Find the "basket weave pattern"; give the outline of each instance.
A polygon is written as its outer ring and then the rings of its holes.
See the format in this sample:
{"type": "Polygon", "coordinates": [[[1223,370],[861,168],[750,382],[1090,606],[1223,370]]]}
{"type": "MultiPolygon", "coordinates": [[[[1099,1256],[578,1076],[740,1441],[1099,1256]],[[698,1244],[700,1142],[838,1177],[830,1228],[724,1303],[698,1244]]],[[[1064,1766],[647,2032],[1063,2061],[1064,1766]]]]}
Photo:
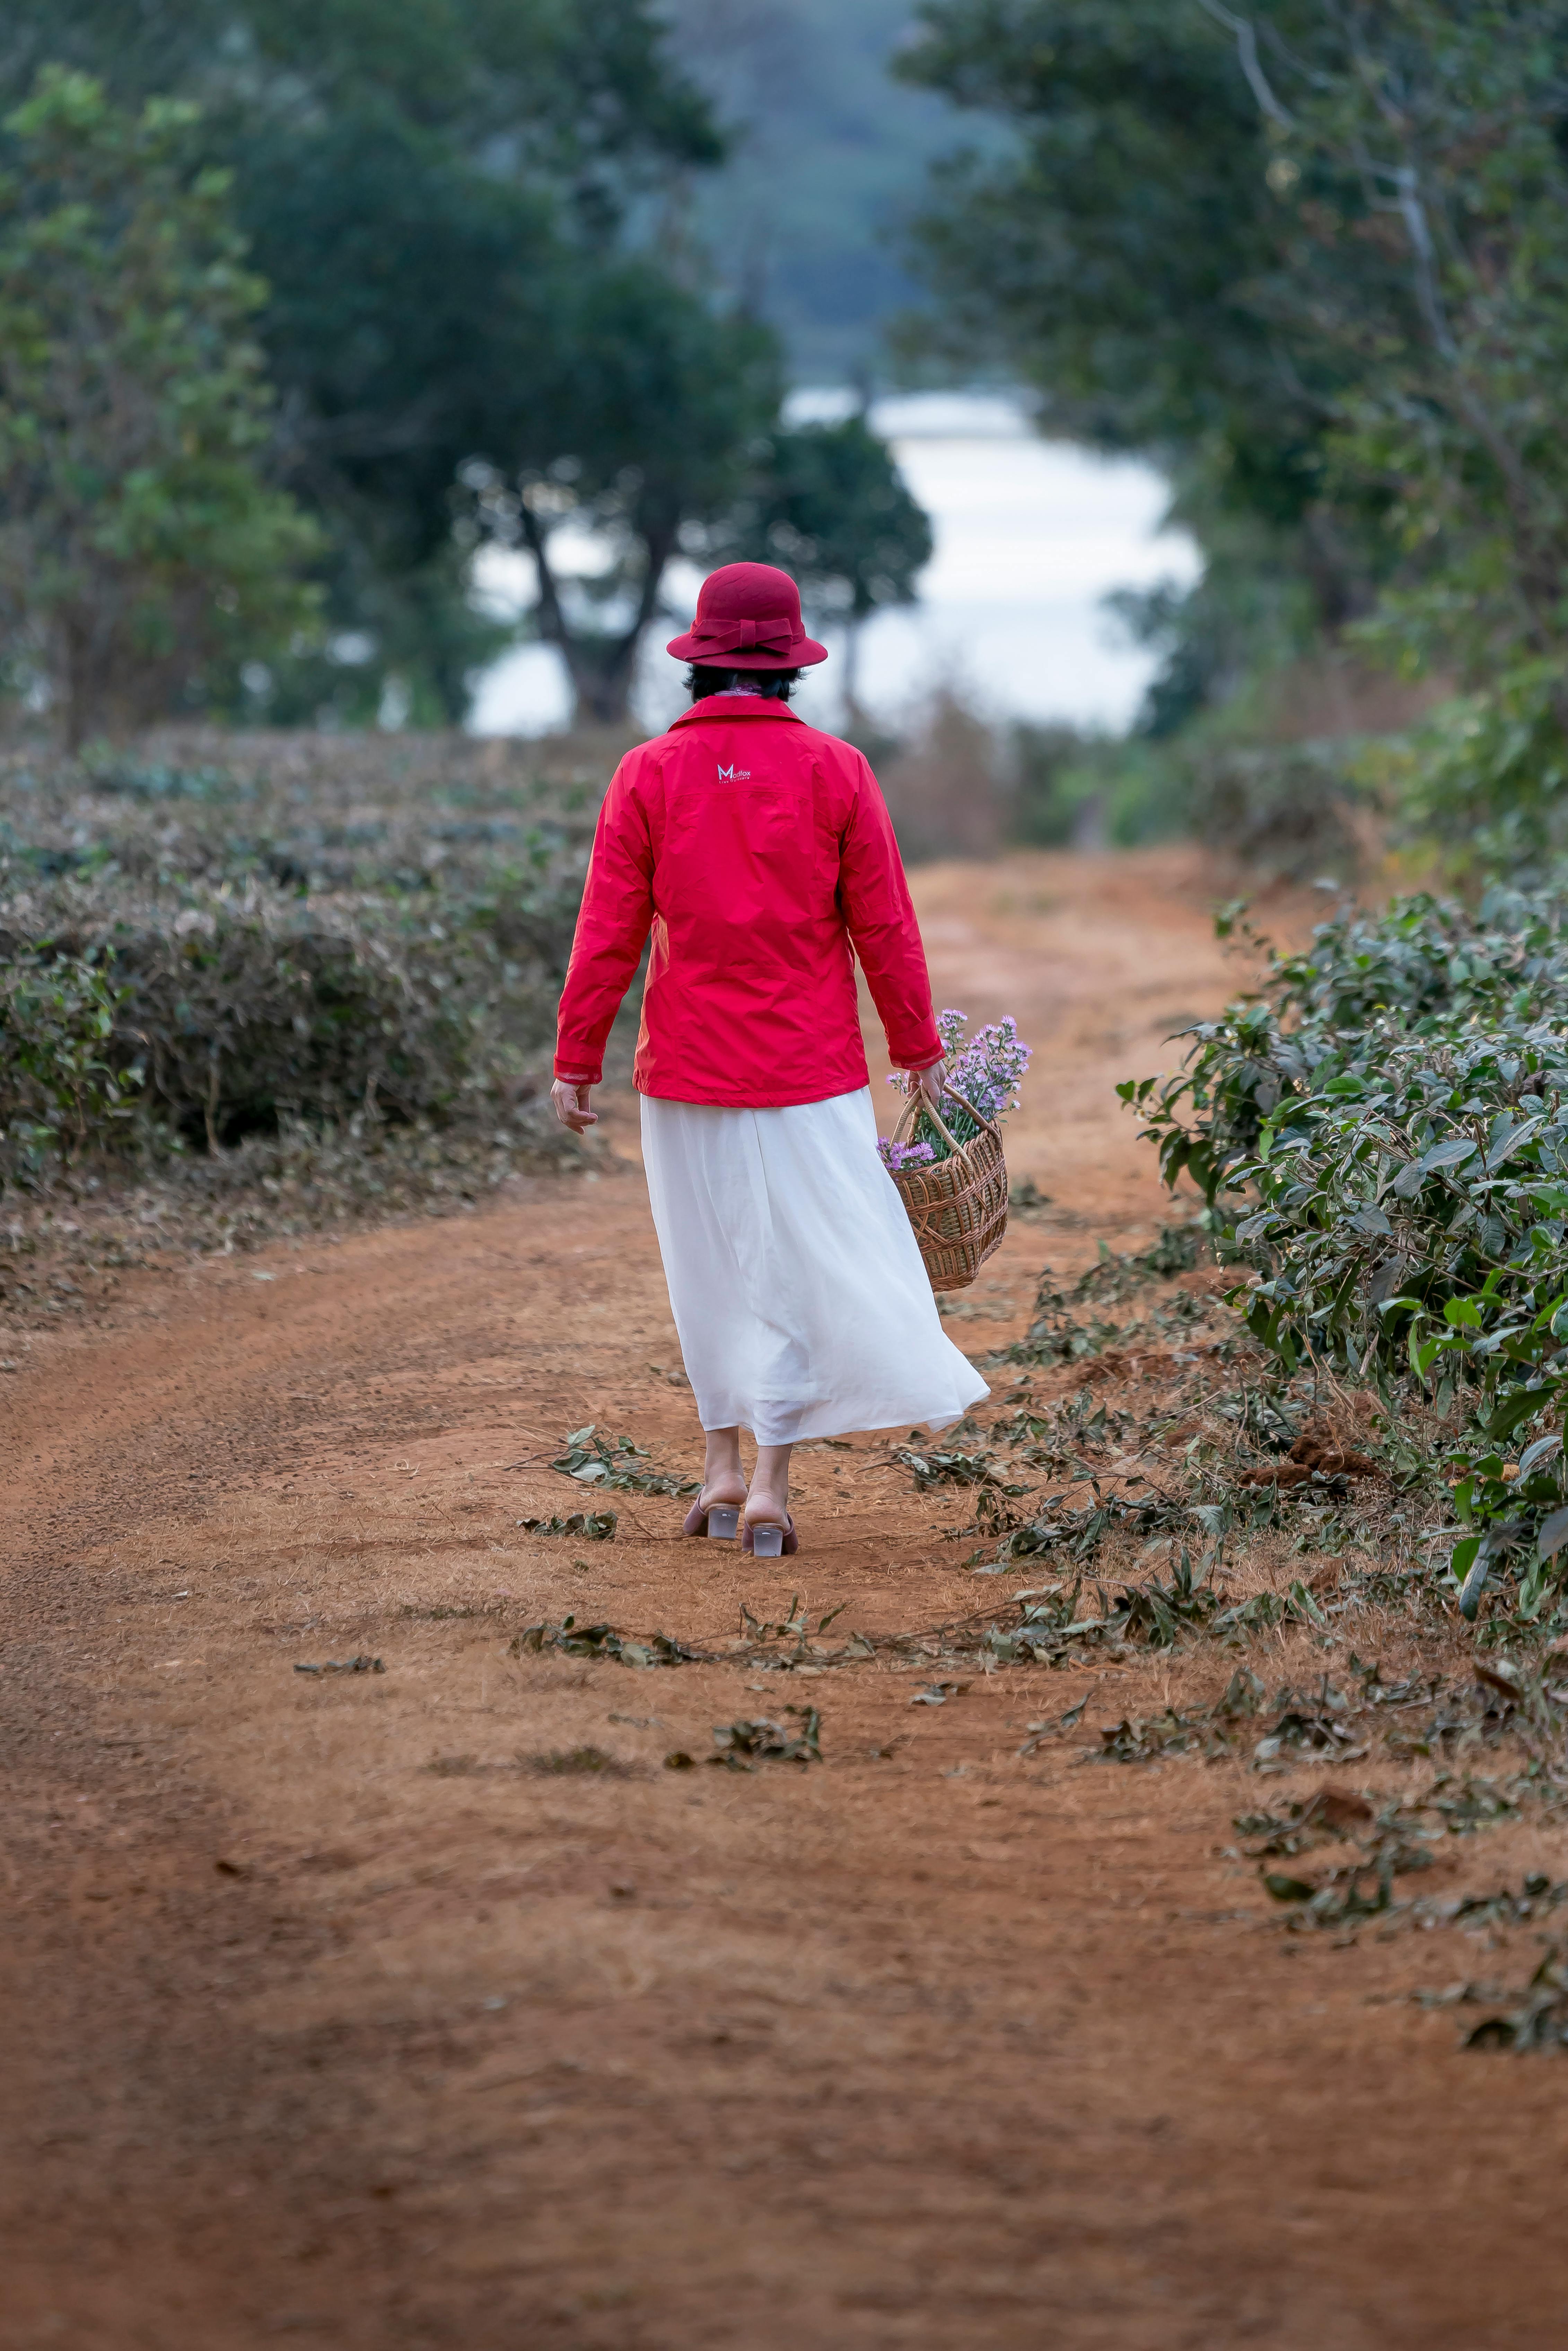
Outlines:
{"type": "MultiPolygon", "coordinates": [[[[1009,1185],[999,1132],[960,1094],[952,1095],[978,1124],[981,1132],[967,1143],[956,1144],[936,1109],[926,1103],[925,1111],[950,1146],[951,1157],[933,1164],[890,1172],[904,1205],[934,1291],[944,1292],[967,1288],[1003,1238],[1007,1222],[1009,1185]]],[[[904,1140],[922,1107],[919,1095],[912,1095],[895,1130],[894,1140],[904,1140]]]]}

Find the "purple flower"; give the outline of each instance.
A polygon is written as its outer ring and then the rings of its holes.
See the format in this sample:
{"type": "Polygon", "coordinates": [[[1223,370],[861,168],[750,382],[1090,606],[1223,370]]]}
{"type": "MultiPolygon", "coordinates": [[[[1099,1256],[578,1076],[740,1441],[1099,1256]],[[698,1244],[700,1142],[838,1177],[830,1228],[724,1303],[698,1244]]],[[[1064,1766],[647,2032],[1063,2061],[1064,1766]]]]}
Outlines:
{"type": "MultiPolygon", "coordinates": [[[[1031,1057],[1031,1050],[1019,1040],[1016,1019],[1011,1015],[965,1036],[968,1017],[960,1009],[947,1007],[936,1015],[936,1026],[947,1063],[947,1085],[986,1120],[994,1122],[1019,1106],[1019,1086],[1031,1057]]],[[[923,1112],[915,1122],[915,1142],[881,1146],[884,1162],[894,1170],[949,1156],[948,1146],[923,1112]]],[[[944,1104],[943,1115],[961,1142],[975,1131],[958,1102],[944,1104]]],[[[902,1076],[888,1081],[903,1087],[902,1076]]]]}
{"type": "Polygon", "coordinates": [[[894,1142],[883,1139],[879,1141],[878,1148],[885,1165],[894,1172],[901,1172],[909,1167],[932,1162],[936,1155],[933,1144],[929,1141],[894,1142]]]}

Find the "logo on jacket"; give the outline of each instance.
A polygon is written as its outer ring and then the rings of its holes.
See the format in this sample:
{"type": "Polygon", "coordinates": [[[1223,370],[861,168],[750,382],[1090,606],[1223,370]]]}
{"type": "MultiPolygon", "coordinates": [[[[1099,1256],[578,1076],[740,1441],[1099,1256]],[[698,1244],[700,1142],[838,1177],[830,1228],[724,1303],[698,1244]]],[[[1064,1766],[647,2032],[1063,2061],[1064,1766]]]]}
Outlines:
{"type": "Polygon", "coordinates": [[[719,765],[717,768],[718,780],[746,780],[750,779],[751,771],[739,769],[734,764],[727,768],[719,765]]]}

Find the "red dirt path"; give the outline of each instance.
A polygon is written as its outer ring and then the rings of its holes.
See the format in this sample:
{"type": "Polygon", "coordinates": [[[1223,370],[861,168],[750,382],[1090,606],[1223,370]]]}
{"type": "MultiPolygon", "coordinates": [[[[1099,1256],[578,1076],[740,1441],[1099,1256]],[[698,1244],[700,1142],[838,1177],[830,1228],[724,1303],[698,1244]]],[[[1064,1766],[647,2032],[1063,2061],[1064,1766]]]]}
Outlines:
{"type": "MultiPolygon", "coordinates": [[[[613,1545],[530,1539],[517,1522],[577,1499],[547,1462],[561,1432],[594,1419],[682,1466],[698,1458],[638,1176],[528,1189],[478,1215],[129,1281],[110,1317],[32,1339],[5,1389],[9,1576],[0,1705],[6,1770],[2,2343],[103,2351],[246,2351],[284,2337],[375,2351],[706,2351],[1064,2346],[1064,2351],[1548,2349],[1568,2337],[1568,2246],[1557,2223],[1564,2080],[1559,2063],[1459,2055],[1453,2017],[1390,1996],[1480,1969],[1465,1949],[1283,1937],[1227,1845],[1258,1787],[1239,1765],[1082,1770],[1063,1745],[1019,1759],[1027,1724],[1085,1694],[1093,1675],[1007,1668],[932,1708],[909,1704],[923,1678],[876,1660],[802,1682],[714,1665],[661,1672],[507,1652],[518,1626],[566,1613],[716,1642],[800,1589],[871,1631],[926,1624],[977,1605],[955,1504],[923,1496],[865,1440],[799,1457],[800,1573],[677,1540],[678,1504],[626,1497],[613,1545]],[[667,1750],[709,1751],[712,1725],[797,1702],[822,1708],[822,1766],[669,1771],[667,1750]],[[517,1761],[594,1744],[624,1767],[618,1776],[539,1773],[517,1761]],[[383,1675],[304,1677],[296,1662],[381,1656],[383,1675]]],[[[1037,857],[918,878],[939,1000],[1018,1013],[1042,1047],[1011,1155],[1056,1200],[1051,1218],[1018,1227],[951,1328],[977,1353],[1019,1329],[1042,1258],[1070,1269],[1161,1211],[1113,1080],[1160,1063],[1160,1035],[1226,992],[1191,861],[1165,853],[1100,862],[1037,857]]],[[[1100,1674],[1087,1722],[1214,1686],[1234,1661],[1199,1655],[1100,1674]]],[[[1545,1836],[1506,1831],[1507,1868],[1563,1866],[1545,1836]]],[[[1498,1879],[1503,1845],[1464,1865],[1498,1879]]]]}

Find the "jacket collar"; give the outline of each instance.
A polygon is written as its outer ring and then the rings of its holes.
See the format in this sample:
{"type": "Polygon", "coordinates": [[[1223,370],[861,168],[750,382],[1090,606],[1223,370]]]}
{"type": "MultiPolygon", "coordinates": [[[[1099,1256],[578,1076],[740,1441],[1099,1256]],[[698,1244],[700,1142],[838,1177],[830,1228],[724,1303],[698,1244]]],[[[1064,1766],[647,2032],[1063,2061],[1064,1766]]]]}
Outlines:
{"type": "Polygon", "coordinates": [[[699,700],[672,723],[672,730],[696,721],[718,719],[725,720],[781,719],[802,724],[797,714],[784,702],[752,695],[714,695],[699,700]]]}

